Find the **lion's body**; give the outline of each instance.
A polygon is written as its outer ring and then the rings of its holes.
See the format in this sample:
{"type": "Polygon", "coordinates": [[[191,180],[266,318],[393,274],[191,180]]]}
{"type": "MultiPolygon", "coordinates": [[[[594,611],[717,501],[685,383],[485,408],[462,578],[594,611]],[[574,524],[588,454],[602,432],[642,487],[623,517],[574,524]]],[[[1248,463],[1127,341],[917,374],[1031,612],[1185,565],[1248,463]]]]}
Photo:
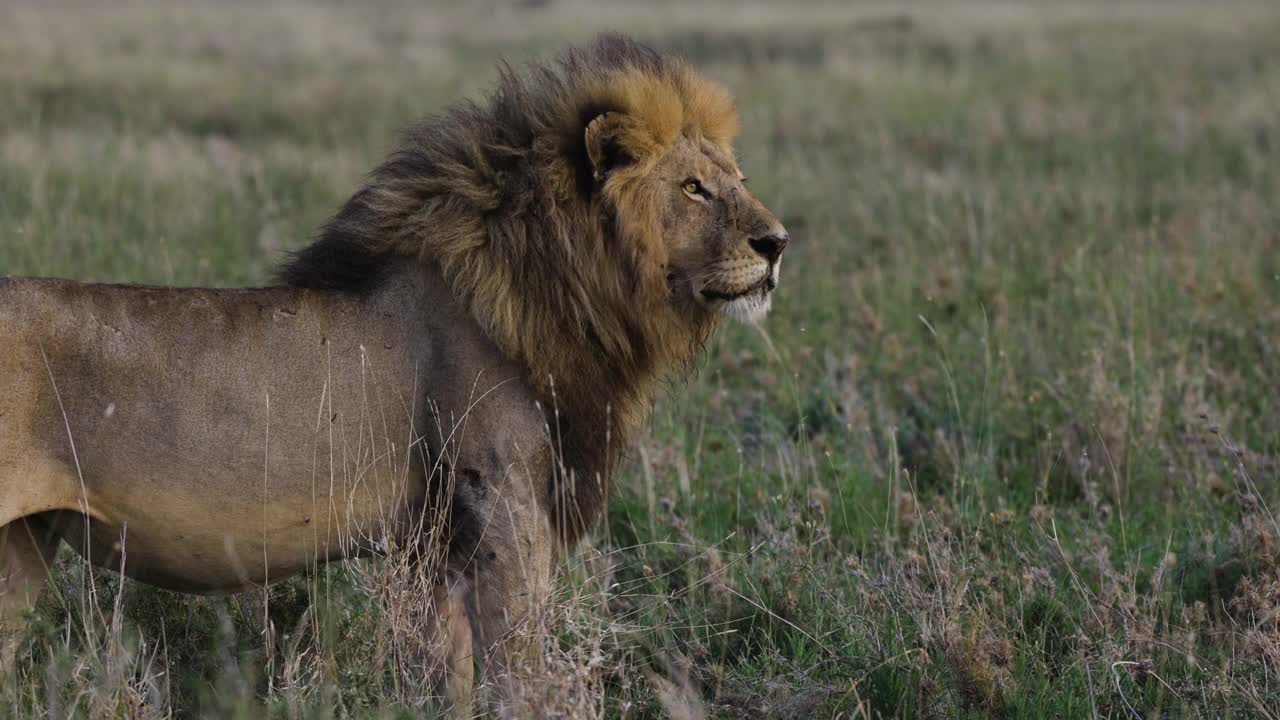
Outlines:
{"type": "Polygon", "coordinates": [[[180,591],[231,591],[285,577],[319,560],[367,552],[406,532],[429,496],[428,480],[441,457],[442,437],[460,417],[450,449],[472,449],[477,441],[522,448],[526,462],[545,448],[531,399],[520,397],[519,373],[456,307],[439,279],[422,270],[403,274],[367,297],[291,289],[229,290],[139,288],[41,280],[11,280],[0,283],[0,332],[11,348],[0,359],[0,526],[30,515],[49,520],[62,536],[96,563],[118,569],[123,541],[127,574],[180,591]],[[82,508],[92,520],[88,547],[83,542],[82,508]]]}
{"type": "Polygon", "coordinates": [[[466,708],[472,640],[499,671],[512,656],[510,631],[534,615],[549,586],[553,553],[582,535],[602,512],[613,471],[664,381],[690,366],[720,315],[756,319],[767,311],[786,237],[781,225],[745,188],[730,146],[737,119],[728,93],[683,63],[616,36],[606,36],[589,51],[569,51],[555,70],[536,65],[524,78],[508,71],[486,107],[467,105],[420,125],[281,274],[285,289],[215,290],[106,286],[47,280],[0,280],[0,560],[0,614],[29,602],[63,538],[94,561],[177,591],[228,591],[280,579],[311,564],[405,545],[446,560],[433,593],[437,620],[423,632],[447,634],[443,665],[455,681],[447,693],[466,708]]]}

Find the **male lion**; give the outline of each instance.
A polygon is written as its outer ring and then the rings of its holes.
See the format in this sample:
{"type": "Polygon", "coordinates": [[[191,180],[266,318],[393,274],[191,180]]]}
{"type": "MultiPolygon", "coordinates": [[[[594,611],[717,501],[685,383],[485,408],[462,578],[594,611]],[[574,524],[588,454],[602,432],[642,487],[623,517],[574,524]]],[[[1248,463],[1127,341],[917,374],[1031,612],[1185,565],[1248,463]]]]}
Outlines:
{"type": "Polygon", "coordinates": [[[688,367],[721,315],[752,321],[767,313],[788,234],[747,190],[730,146],[737,120],[730,95],[679,60],[610,34],[584,50],[569,50],[554,67],[536,65],[521,75],[506,68],[486,105],[466,104],[416,127],[308,246],[282,267],[283,287],[227,290],[98,285],[46,279],[0,279],[0,623],[9,626],[39,591],[60,540],[94,563],[168,589],[205,593],[234,591],[273,582],[317,563],[440,539],[443,557],[430,632],[444,638],[445,695],[465,714],[473,680],[472,647],[490,670],[502,672],[519,648],[510,640],[548,592],[554,553],[580,538],[602,512],[612,474],[666,379],[688,367]]]}

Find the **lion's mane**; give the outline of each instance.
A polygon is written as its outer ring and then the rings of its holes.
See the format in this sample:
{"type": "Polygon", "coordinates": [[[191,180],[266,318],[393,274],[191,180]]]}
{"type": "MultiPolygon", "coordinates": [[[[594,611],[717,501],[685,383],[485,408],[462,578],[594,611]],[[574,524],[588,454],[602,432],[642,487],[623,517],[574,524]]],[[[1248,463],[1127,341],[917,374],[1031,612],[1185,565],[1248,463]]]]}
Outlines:
{"type": "Polygon", "coordinates": [[[666,298],[658,205],[644,177],[680,133],[692,131],[728,150],[738,122],[731,98],[723,88],[698,76],[684,60],[663,55],[622,36],[604,35],[591,48],[570,50],[554,65],[535,65],[521,74],[503,64],[497,87],[483,104],[465,103],[409,129],[402,143],[324,227],[316,241],[293,255],[280,275],[291,286],[361,292],[376,288],[386,268],[408,261],[436,262],[454,295],[506,355],[528,369],[528,380],[543,396],[561,457],[561,471],[549,498],[562,535],[575,538],[602,510],[609,477],[629,439],[649,412],[654,392],[668,373],[690,364],[714,320],[676,316],[666,298]],[[583,141],[586,125],[605,112],[622,112],[633,121],[618,146],[630,161],[609,179],[611,193],[601,193],[583,141]]]}

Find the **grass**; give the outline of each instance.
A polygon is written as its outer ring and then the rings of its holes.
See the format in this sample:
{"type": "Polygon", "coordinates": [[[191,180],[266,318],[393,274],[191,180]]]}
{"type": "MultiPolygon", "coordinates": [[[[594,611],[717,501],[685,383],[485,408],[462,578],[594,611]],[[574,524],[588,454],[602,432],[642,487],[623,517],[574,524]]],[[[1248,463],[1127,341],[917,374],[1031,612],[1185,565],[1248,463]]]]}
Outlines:
{"type": "MultiPolygon", "coordinates": [[[[1263,3],[913,4],[898,12],[870,5],[591,4],[563,1],[446,10],[393,5],[378,13],[319,4],[256,6],[140,3],[102,9],[20,4],[0,8],[0,273],[225,286],[265,282],[283,250],[301,245],[391,145],[396,128],[488,85],[497,59],[545,55],[602,27],[626,28],[659,46],[682,52],[737,91],[745,125],[739,153],[755,192],[782,216],[794,236],[773,314],[761,329],[726,327],[693,377],[661,400],[593,546],[567,559],[543,654],[526,669],[542,693],[524,698],[526,713],[582,717],[1277,717],[1280,681],[1280,329],[1280,13],[1263,3]]],[[[393,587],[394,561],[347,564],[239,598],[179,597],[90,570],[64,553],[49,595],[32,618],[19,668],[0,680],[0,715],[406,717],[423,708],[420,688],[389,651],[405,597],[393,587]]]]}

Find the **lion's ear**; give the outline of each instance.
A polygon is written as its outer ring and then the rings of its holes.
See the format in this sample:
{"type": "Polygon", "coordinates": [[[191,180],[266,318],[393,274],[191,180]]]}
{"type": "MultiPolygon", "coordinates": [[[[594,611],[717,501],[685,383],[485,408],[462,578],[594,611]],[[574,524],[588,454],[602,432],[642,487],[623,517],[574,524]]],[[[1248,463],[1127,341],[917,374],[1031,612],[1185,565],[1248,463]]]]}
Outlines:
{"type": "Polygon", "coordinates": [[[604,112],[590,121],[585,128],[584,137],[587,153],[595,179],[600,182],[610,170],[633,160],[621,142],[623,133],[627,127],[627,120],[625,114],[618,112],[604,112]]]}

